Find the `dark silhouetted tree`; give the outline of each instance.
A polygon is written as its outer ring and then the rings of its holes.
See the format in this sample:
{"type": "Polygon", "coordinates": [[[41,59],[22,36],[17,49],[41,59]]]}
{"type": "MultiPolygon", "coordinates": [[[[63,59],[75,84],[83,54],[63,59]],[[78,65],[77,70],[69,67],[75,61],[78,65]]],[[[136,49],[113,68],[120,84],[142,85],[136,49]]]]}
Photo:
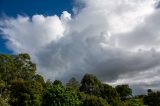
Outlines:
{"type": "Polygon", "coordinates": [[[115,87],[117,92],[118,92],[122,100],[125,100],[128,96],[132,96],[132,89],[128,87],[130,86],[126,84],[122,85],[119,85],[115,87]]]}
{"type": "Polygon", "coordinates": [[[97,79],[97,77],[91,74],[88,74],[84,75],[84,76],[81,82],[80,90],[81,92],[85,92],[87,94],[99,96],[101,94],[100,91],[101,81],[97,79]]]}
{"type": "Polygon", "coordinates": [[[146,95],[143,99],[144,103],[145,104],[149,106],[160,106],[160,92],[154,92],[151,90],[147,90],[149,91],[147,97],[146,95]]]}

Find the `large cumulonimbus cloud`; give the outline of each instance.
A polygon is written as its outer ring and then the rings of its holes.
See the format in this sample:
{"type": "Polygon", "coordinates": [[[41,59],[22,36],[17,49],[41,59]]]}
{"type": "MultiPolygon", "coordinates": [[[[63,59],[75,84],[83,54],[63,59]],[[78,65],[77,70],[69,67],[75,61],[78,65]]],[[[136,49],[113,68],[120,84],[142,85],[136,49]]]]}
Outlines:
{"type": "Polygon", "coordinates": [[[80,9],[76,7],[73,9],[75,13],[72,18],[70,13],[65,10],[59,18],[57,15],[51,16],[35,15],[30,18],[26,16],[19,16],[16,18],[7,18],[0,21],[0,29],[4,38],[8,40],[6,46],[16,53],[26,52],[30,53],[33,59],[37,64],[39,73],[43,74],[45,78],[56,79],[60,79],[64,81],[73,76],[80,78],[86,73],[96,74],[103,81],[108,83],[115,84],[128,83],[139,93],[148,88],[158,89],[160,81],[159,75],[160,73],[160,40],[160,18],[159,1],[153,0],[108,0],[80,0],[76,3],[81,3],[85,6],[80,9]]]}

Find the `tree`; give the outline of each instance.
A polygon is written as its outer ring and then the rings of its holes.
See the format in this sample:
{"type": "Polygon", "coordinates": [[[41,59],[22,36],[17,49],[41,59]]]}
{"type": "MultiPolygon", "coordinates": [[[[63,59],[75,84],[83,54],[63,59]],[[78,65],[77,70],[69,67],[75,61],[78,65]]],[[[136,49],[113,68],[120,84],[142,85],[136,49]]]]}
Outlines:
{"type": "Polygon", "coordinates": [[[125,101],[127,106],[146,106],[143,104],[143,100],[138,98],[130,98],[132,99],[127,99],[129,100],[125,101]]]}
{"type": "Polygon", "coordinates": [[[103,99],[103,98],[92,95],[88,96],[86,96],[86,98],[83,102],[81,106],[109,106],[107,102],[105,102],[107,101],[103,99]]]}
{"type": "Polygon", "coordinates": [[[118,92],[122,100],[125,100],[127,97],[132,95],[132,89],[128,87],[130,86],[126,84],[124,85],[119,85],[115,87],[117,92],[118,92]]]}
{"type": "MultiPolygon", "coordinates": [[[[120,97],[115,88],[113,88],[113,87],[106,84],[101,83],[101,81],[97,79],[97,77],[91,74],[86,74],[83,78],[81,82],[81,84],[80,91],[85,93],[85,94],[93,96],[93,95],[97,97],[101,97],[102,98],[111,105],[118,106],[123,106],[121,102],[120,97]]],[[[80,97],[83,101],[84,99],[85,98],[81,96],[82,93],[80,93],[80,97]]]]}
{"type": "Polygon", "coordinates": [[[152,92],[148,92],[148,95],[143,98],[144,104],[150,106],[160,106],[160,92],[154,92],[150,90],[152,92]]]}
{"type": "Polygon", "coordinates": [[[15,71],[14,73],[14,69],[15,67],[14,64],[14,56],[12,55],[4,54],[0,54],[0,75],[2,76],[0,76],[2,80],[6,82],[7,83],[11,80],[13,79],[15,71]]]}
{"type": "Polygon", "coordinates": [[[0,95],[4,94],[3,93],[3,91],[4,91],[6,86],[4,81],[0,79],[0,95]]]}
{"type": "Polygon", "coordinates": [[[29,55],[24,53],[25,54],[20,54],[15,56],[14,58],[14,62],[16,70],[15,69],[16,75],[17,78],[22,78],[26,80],[30,79],[35,75],[36,69],[36,64],[32,62],[30,56],[29,55]]]}
{"type": "Polygon", "coordinates": [[[35,73],[36,69],[36,67],[35,63],[32,62],[30,56],[28,54],[22,53],[24,54],[13,55],[1,54],[0,57],[0,71],[2,80],[6,82],[6,83],[10,83],[10,81],[18,78],[22,78],[27,80],[32,78],[35,73]]]}
{"type": "Polygon", "coordinates": [[[62,87],[62,82],[59,80],[55,80],[53,83],[53,85],[61,85],[62,87]]]}
{"type": "Polygon", "coordinates": [[[80,84],[76,79],[77,78],[72,77],[66,85],[68,87],[73,89],[77,91],[79,90],[80,84]]]}
{"type": "Polygon", "coordinates": [[[120,106],[121,102],[120,97],[116,90],[116,89],[111,86],[107,84],[102,84],[101,89],[100,87],[101,93],[101,97],[105,99],[109,104],[114,105],[119,104],[119,106],[120,106]]]}
{"type": "Polygon", "coordinates": [[[153,93],[152,89],[149,89],[147,90],[148,94],[149,95],[153,93]]]}
{"type": "Polygon", "coordinates": [[[10,93],[11,91],[10,96],[10,104],[13,106],[32,106],[30,105],[37,106],[41,106],[42,96],[43,87],[42,87],[41,83],[34,81],[27,81],[23,79],[17,79],[15,80],[14,80],[11,82],[10,93]]]}
{"type": "Polygon", "coordinates": [[[85,74],[82,80],[80,85],[76,78],[71,78],[65,87],[60,80],[56,80],[53,82],[49,80],[45,82],[42,76],[38,74],[36,74],[36,66],[31,60],[30,56],[27,54],[23,53],[23,54],[14,55],[4,54],[0,54],[0,106],[109,106],[144,106],[143,103],[148,106],[160,106],[160,92],[155,92],[150,89],[148,91],[148,95],[140,95],[136,97],[131,96],[132,94],[132,89],[127,85],[119,85],[114,88],[111,86],[107,84],[102,83],[97,77],[91,74],[85,74]]]}
{"type": "Polygon", "coordinates": [[[10,106],[7,99],[5,99],[0,96],[0,106],[10,106]]]}
{"type": "Polygon", "coordinates": [[[81,92],[85,92],[86,94],[95,95],[97,96],[101,94],[100,91],[101,81],[98,80],[97,77],[91,74],[85,74],[81,82],[80,90],[81,92]]]}
{"type": "Polygon", "coordinates": [[[45,87],[45,83],[44,79],[41,75],[37,74],[33,76],[32,79],[34,81],[41,83],[43,87],[45,87]]]}
{"type": "Polygon", "coordinates": [[[56,80],[51,86],[49,85],[43,96],[43,102],[42,106],[78,106],[80,102],[76,93],[74,90],[67,88],[64,87],[60,81],[56,80]]]}

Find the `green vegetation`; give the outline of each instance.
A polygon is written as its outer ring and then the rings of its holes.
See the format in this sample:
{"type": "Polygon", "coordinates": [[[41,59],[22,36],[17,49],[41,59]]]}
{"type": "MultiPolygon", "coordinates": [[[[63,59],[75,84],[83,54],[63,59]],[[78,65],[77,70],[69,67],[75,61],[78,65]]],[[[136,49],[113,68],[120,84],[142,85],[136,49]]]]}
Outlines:
{"type": "Polygon", "coordinates": [[[137,97],[132,96],[132,89],[127,84],[123,85],[117,85],[115,88],[107,84],[102,83],[97,77],[91,74],[85,74],[80,83],[74,77],[69,80],[67,84],[63,85],[61,81],[57,80],[53,81],[49,80],[45,81],[41,75],[36,74],[36,64],[34,64],[31,60],[30,56],[28,54],[10,55],[4,54],[0,54],[0,106],[160,106],[160,92],[154,92],[150,89],[148,90],[148,94],[146,95],[136,96],[137,97]]]}
{"type": "Polygon", "coordinates": [[[126,97],[132,96],[132,89],[130,89],[128,85],[117,85],[115,88],[119,95],[121,99],[122,100],[126,100],[128,98],[126,97]]]}

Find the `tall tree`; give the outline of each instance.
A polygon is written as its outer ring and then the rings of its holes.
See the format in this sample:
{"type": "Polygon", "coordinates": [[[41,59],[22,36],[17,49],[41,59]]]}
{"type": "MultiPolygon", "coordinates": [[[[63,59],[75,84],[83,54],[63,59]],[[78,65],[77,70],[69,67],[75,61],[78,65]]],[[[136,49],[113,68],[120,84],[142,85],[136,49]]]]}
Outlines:
{"type": "Polygon", "coordinates": [[[97,77],[91,74],[85,74],[81,82],[80,90],[81,92],[85,92],[87,94],[91,94],[92,96],[92,94],[97,96],[101,94],[100,91],[101,81],[97,79],[97,77]]]}
{"type": "Polygon", "coordinates": [[[30,56],[27,54],[18,54],[20,55],[16,55],[14,59],[15,69],[16,67],[16,74],[18,75],[15,75],[19,78],[22,78],[27,80],[32,78],[34,75],[36,71],[36,64],[32,62],[30,56]]]}
{"type": "Polygon", "coordinates": [[[128,87],[130,86],[126,84],[122,85],[118,85],[115,87],[117,92],[118,92],[122,100],[125,100],[128,96],[132,96],[132,89],[128,87]]]}
{"type": "Polygon", "coordinates": [[[35,63],[32,62],[30,57],[29,55],[24,53],[24,54],[13,55],[1,54],[0,57],[0,71],[2,80],[6,81],[8,83],[12,80],[16,79],[17,78],[22,78],[28,80],[26,79],[31,79],[35,73],[36,69],[36,67],[35,63]]]}
{"type": "Polygon", "coordinates": [[[72,77],[66,85],[68,87],[73,89],[77,91],[79,90],[80,85],[79,81],[76,80],[76,78],[72,77]]]}
{"type": "Polygon", "coordinates": [[[14,62],[14,56],[12,55],[4,54],[0,54],[0,74],[1,72],[0,76],[1,74],[1,79],[7,83],[11,80],[13,79],[15,73],[14,70],[15,67],[14,62]]]}
{"type": "Polygon", "coordinates": [[[120,97],[116,90],[116,89],[111,86],[107,84],[103,84],[100,89],[101,91],[101,97],[105,99],[108,103],[112,105],[116,105],[119,104],[119,106],[120,106],[121,102],[120,97]]]}

